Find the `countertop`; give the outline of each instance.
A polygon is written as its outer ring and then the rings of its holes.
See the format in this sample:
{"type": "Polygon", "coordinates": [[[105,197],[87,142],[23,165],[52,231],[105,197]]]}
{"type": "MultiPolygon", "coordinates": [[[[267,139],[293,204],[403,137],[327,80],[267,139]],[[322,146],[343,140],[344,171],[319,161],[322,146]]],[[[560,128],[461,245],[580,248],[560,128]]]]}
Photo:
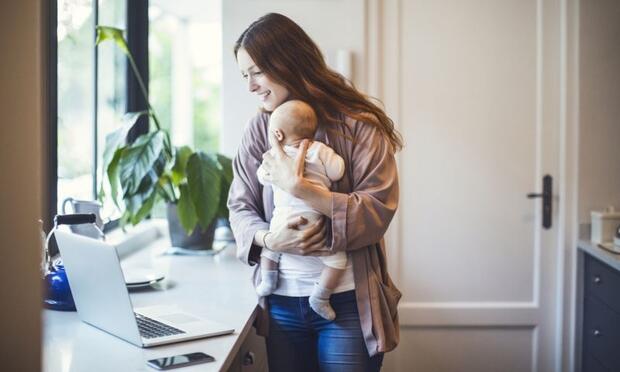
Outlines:
{"type": "Polygon", "coordinates": [[[134,307],[157,305],[176,305],[193,314],[222,323],[235,329],[234,334],[147,348],[140,348],[80,321],[76,312],[43,310],[43,370],[48,372],[145,371],[156,371],[146,365],[147,360],[162,357],[200,351],[215,356],[215,362],[182,368],[184,372],[225,370],[230,366],[246,336],[251,330],[257,308],[257,297],[251,283],[252,268],[241,263],[235,256],[235,245],[230,244],[215,256],[174,256],[164,254],[170,244],[167,235],[160,230],[156,238],[142,248],[130,250],[121,255],[123,269],[140,268],[152,268],[165,274],[165,279],[151,288],[129,291],[134,307]]]}
{"type": "Polygon", "coordinates": [[[585,239],[580,239],[578,242],[578,248],[603,262],[607,264],[616,270],[620,271],[620,254],[616,254],[602,248],[598,247],[597,244],[585,239]]]}

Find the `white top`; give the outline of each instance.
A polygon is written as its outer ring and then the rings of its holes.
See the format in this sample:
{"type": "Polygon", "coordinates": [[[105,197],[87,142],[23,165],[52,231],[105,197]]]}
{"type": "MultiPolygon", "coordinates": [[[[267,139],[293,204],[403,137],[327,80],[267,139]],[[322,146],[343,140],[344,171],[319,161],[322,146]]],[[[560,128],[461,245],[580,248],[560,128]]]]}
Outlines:
{"type": "MultiPolygon", "coordinates": [[[[317,282],[324,267],[322,261],[317,257],[282,254],[279,263],[279,273],[278,286],[274,294],[297,297],[302,296],[310,296],[315,282],[317,282]]],[[[304,176],[311,182],[329,190],[333,181],[339,180],[344,174],[344,160],[328,146],[318,141],[313,141],[306,152],[304,176]]],[[[289,219],[295,216],[302,215],[312,222],[320,217],[321,213],[308,205],[301,199],[295,197],[276,186],[272,185],[274,197],[274,209],[270,227],[285,225],[289,219]]],[[[333,292],[336,293],[353,290],[355,287],[351,260],[348,260],[346,269],[339,284],[333,292]]],[[[295,158],[298,152],[298,147],[286,145],[282,147],[288,156],[295,158]]],[[[264,179],[264,170],[261,165],[257,171],[258,180],[264,185],[271,185],[264,179]]],[[[273,153],[273,148],[267,152],[273,153]]]]}

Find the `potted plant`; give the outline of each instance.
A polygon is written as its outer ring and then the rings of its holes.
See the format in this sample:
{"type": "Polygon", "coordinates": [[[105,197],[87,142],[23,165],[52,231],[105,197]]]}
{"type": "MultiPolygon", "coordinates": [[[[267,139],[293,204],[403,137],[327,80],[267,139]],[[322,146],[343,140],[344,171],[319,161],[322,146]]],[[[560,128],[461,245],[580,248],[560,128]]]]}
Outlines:
{"type": "MultiPolygon", "coordinates": [[[[211,249],[214,232],[218,218],[228,218],[227,197],[232,179],[232,163],[230,159],[220,154],[212,154],[192,150],[189,146],[172,147],[168,131],[162,129],[156,114],[149,101],[143,80],[138,71],[121,29],[97,25],[97,36],[96,45],[106,41],[112,41],[127,57],[137,79],[147,104],[147,111],[126,113],[120,128],[106,136],[103,158],[103,170],[105,174],[101,181],[108,180],[110,197],[118,208],[125,207],[120,221],[123,226],[129,223],[135,225],[147,217],[158,202],[163,201],[167,203],[167,214],[173,246],[194,249],[211,249]],[[131,143],[127,143],[127,135],[143,114],[152,119],[154,126],[131,143]]],[[[102,184],[99,200],[104,200],[104,188],[102,184]]]]}

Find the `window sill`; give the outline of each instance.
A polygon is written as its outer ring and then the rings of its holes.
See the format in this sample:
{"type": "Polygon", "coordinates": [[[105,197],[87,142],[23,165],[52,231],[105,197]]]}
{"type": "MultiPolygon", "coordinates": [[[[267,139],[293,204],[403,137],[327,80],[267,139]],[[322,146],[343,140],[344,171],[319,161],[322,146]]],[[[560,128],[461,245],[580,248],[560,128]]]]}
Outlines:
{"type": "Polygon", "coordinates": [[[154,241],[167,236],[167,223],[166,219],[150,219],[142,222],[135,226],[127,226],[124,231],[120,227],[111,231],[106,234],[106,242],[115,246],[120,259],[122,259],[148,246],[154,241]]]}

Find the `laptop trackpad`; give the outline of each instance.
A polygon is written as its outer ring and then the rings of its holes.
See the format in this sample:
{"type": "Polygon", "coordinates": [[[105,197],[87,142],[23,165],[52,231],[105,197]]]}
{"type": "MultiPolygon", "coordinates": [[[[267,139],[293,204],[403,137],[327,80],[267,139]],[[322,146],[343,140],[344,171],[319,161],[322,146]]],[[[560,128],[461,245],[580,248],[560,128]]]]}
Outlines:
{"type": "Polygon", "coordinates": [[[171,323],[182,324],[201,321],[203,320],[184,313],[171,313],[173,314],[161,315],[158,317],[161,318],[161,319],[171,323]]]}

